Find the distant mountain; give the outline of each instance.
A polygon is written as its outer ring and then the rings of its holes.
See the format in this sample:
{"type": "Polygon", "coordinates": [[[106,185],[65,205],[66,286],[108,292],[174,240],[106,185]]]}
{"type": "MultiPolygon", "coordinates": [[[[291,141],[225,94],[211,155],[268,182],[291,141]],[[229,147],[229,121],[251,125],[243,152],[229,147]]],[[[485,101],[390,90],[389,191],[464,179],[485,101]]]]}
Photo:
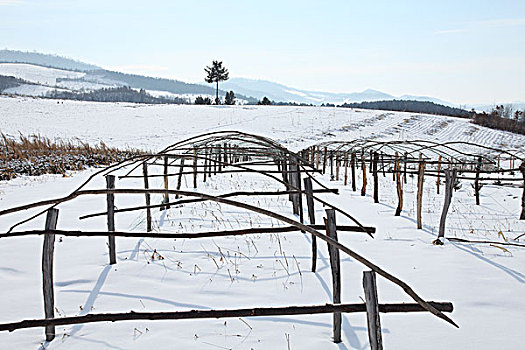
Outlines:
{"type": "Polygon", "coordinates": [[[9,50],[0,50],[0,63],[28,63],[47,67],[68,70],[85,71],[97,69],[100,69],[100,67],[82,62],[72,59],[54,55],[32,52],[28,52],[9,50]]]}
{"type": "Polygon", "coordinates": [[[395,99],[407,100],[428,101],[446,105],[451,105],[453,104],[431,97],[406,95],[398,97],[376,90],[368,89],[361,92],[347,93],[336,93],[295,89],[284,85],[264,80],[258,80],[243,78],[232,78],[221,85],[224,90],[232,90],[237,93],[254,97],[260,100],[265,96],[272,100],[312,104],[317,104],[328,103],[339,104],[355,102],[372,101],[395,99]]]}

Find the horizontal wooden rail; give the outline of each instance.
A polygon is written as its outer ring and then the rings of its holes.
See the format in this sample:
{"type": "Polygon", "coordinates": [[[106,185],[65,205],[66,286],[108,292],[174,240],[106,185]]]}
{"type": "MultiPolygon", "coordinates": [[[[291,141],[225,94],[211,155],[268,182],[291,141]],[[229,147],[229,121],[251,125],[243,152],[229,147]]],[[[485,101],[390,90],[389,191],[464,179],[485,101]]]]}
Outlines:
{"type": "MultiPolygon", "coordinates": [[[[113,213],[120,213],[133,211],[147,209],[158,208],[162,208],[168,206],[176,206],[176,205],[192,203],[207,201],[206,199],[184,199],[171,202],[167,202],[159,204],[140,206],[131,207],[119,209],[115,209],[113,213]]],[[[216,196],[220,198],[225,198],[239,196],[267,196],[280,195],[295,194],[302,193],[302,191],[261,191],[259,192],[243,191],[229,193],[216,196]]],[[[79,219],[82,220],[89,218],[107,215],[107,212],[99,212],[80,216],[79,219]]],[[[312,192],[315,193],[330,193],[339,194],[339,189],[317,189],[312,192]]]]}
{"type": "MultiPolygon", "coordinates": [[[[99,322],[109,322],[132,320],[162,320],[195,319],[243,317],[266,316],[276,316],[295,315],[328,313],[341,312],[347,313],[366,312],[366,307],[364,303],[359,304],[332,304],[309,306],[268,307],[224,310],[199,310],[164,312],[138,312],[95,314],[57,318],[25,320],[18,322],[0,324],[0,331],[7,331],[11,332],[20,329],[50,326],[58,326],[99,322]]],[[[399,303],[395,304],[379,304],[379,311],[385,313],[427,312],[424,308],[418,304],[414,303],[399,303]]],[[[449,302],[427,302],[436,309],[442,312],[453,312],[453,305],[449,302]]]]}
{"type": "MultiPolygon", "coordinates": [[[[83,231],[61,230],[34,230],[15,232],[4,233],[0,234],[0,238],[19,237],[24,236],[50,234],[78,237],[106,237],[109,235],[117,237],[142,238],[146,237],[151,238],[168,238],[173,239],[218,237],[242,235],[253,234],[262,234],[283,233],[301,231],[298,227],[291,226],[277,227],[255,228],[232,230],[187,233],[173,233],[151,232],[133,232],[83,231]]],[[[364,227],[339,225],[336,229],[341,232],[375,233],[376,229],[373,227],[364,227]]],[[[325,225],[307,225],[310,227],[317,230],[325,229],[325,225]]]]}

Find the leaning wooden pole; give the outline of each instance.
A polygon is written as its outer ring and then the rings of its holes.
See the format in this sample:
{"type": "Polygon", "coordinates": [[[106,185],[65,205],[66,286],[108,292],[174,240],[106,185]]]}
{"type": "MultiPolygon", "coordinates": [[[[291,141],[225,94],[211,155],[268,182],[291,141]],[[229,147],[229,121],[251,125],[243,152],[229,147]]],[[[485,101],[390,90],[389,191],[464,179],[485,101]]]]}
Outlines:
{"type": "MultiPolygon", "coordinates": [[[[55,234],[47,233],[44,237],[42,256],[43,293],[45,318],[50,319],[54,318],[54,298],[53,275],[54,246],[55,240],[55,234]]],[[[46,219],[45,228],[46,231],[51,231],[56,229],[59,209],[53,208],[48,210],[46,219]]],[[[55,337],[55,326],[51,325],[45,326],[45,337],[46,341],[52,341],[55,337]]]]}
{"type": "Polygon", "coordinates": [[[382,341],[381,326],[380,322],[376,278],[374,271],[365,271],[363,274],[363,284],[365,295],[365,301],[367,312],[367,317],[369,341],[371,350],[383,350],[382,341]]]}
{"type": "MultiPolygon", "coordinates": [[[[183,172],[184,170],[184,163],[185,159],[181,157],[180,161],[180,165],[178,177],[176,190],[178,191],[181,189],[183,172]]],[[[178,194],[175,197],[176,199],[180,197],[178,194]]],[[[216,161],[215,164],[217,164],[216,161]]]]}
{"type": "MultiPolygon", "coordinates": [[[[304,180],[305,191],[307,194],[306,198],[310,225],[315,225],[315,216],[314,201],[312,196],[313,194],[313,190],[311,178],[307,177],[304,180]]],[[[313,234],[311,235],[312,243],[312,256],[311,271],[314,272],[316,271],[317,251],[317,237],[313,234]]]]}
{"type": "MultiPolygon", "coordinates": [[[[329,255],[332,274],[333,290],[333,304],[341,304],[341,282],[340,261],[339,250],[332,245],[328,244],[329,255]]],[[[327,236],[338,242],[336,227],[335,209],[326,209],[326,217],[325,222],[327,230],[327,236]]],[[[341,324],[342,320],[340,311],[333,314],[333,341],[337,343],[341,342],[341,324]]]]}
{"type": "Polygon", "coordinates": [[[440,220],[438,238],[432,242],[436,245],[443,245],[441,239],[445,237],[445,229],[446,217],[451,203],[454,187],[455,182],[457,175],[457,169],[453,169],[452,172],[448,168],[444,171],[445,173],[445,177],[446,181],[445,188],[445,197],[444,204],[440,220]]]}
{"type": "MultiPolygon", "coordinates": [[[[107,205],[107,224],[108,232],[115,232],[115,214],[114,193],[107,193],[106,197],[107,205]]],[[[109,234],[108,238],[109,258],[109,265],[116,264],[116,247],[115,236],[109,234]]],[[[106,181],[107,189],[110,190],[115,189],[115,176],[111,175],[106,175],[106,181]]]]}

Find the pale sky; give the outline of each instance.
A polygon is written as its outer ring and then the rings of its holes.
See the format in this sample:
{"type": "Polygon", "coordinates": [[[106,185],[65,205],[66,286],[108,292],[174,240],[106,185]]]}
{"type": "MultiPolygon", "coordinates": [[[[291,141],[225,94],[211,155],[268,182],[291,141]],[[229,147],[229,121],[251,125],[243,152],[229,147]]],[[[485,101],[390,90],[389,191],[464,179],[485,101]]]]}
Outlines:
{"type": "Polygon", "coordinates": [[[222,60],[230,72],[230,76],[265,79],[301,89],[337,92],[352,92],[372,88],[396,95],[406,94],[431,96],[459,104],[525,101],[525,0],[484,0],[352,1],[348,0],[332,1],[241,0],[197,1],[72,0],[62,1],[0,0],[0,48],[58,54],[115,70],[194,82],[204,82],[203,67],[215,59],[222,60]]]}

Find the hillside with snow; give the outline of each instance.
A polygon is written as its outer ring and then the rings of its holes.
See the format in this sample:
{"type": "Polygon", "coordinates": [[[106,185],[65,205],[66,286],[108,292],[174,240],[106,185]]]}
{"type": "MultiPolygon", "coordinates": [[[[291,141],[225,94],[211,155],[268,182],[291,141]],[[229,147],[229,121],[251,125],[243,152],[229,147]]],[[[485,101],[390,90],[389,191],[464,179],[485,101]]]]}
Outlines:
{"type": "MultiPolygon", "coordinates": [[[[311,236],[298,233],[191,239],[117,238],[117,265],[108,265],[106,237],[57,237],[55,249],[55,317],[108,312],[202,310],[264,306],[319,305],[331,302],[331,274],[326,244],[318,243],[318,273],[310,272],[311,236]]],[[[401,217],[393,216],[397,199],[391,176],[380,176],[380,204],[375,204],[371,195],[363,196],[328,175],[315,174],[315,178],[327,187],[339,189],[339,195],[324,193],[318,196],[347,211],[361,222],[377,229],[374,239],[362,233],[340,233],[339,241],[410,284],[425,300],[452,301],[455,310],[449,315],[461,328],[457,329],[427,313],[381,314],[383,341],[387,349],[517,349],[522,342],[525,283],[525,250],[521,247],[447,242],[442,246],[434,246],[444,195],[437,195],[435,180],[424,181],[423,230],[415,229],[416,178],[409,175],[405,190],[405,206],[401,217]]],[[[176,142],[202,133],[235,130],[266,136],[295,152],[323,141],[355,139],[457,141],[471,142],[525,153],[525,136],[480,127],[464,119],[411,113],[335,108],[307,107],[151,105],[124,103],[100,103],[0,97],[0,131],[8,137],[36,134],[56,139],[138,148],[156,152],[176,142]]],[[[0,349],[210,349],[369,349],[365,313],[343,314],[341,344],[332,343],[332,315],[275,316],[196,320],[104,322],[57,327],[57,339],[45,343],[42,328],[0,332],[0,349]]],[[[523,188],[496,186],[487,182],[481,191],[482,206],[474,205],[472,184],[467,181],[455,192],[447,224],[447,236],[505,242],[500,234],[511,239],[525,232],[525,221],[518,219],[523,188]]],[[[0,278],[7,287],[0,289],[0,323],[43,317],[41,261],[42,236],[10,238],[0,238],[0,278]]],[[[278,221],[220,203],[199,202],[152,210],[154,231],[173,233],[278,226],[278,221]]],[[[99,168],[62,176],[20,177],[0,184],[0,211],[11,207],[70,194],[99,168]]],[[[105,196],[86,196],[59,206],[58,228],[65,230],[106,230],[105,216],[82,220],[78,216],[106,209],[105,196]]],[[[225,174],[199,181],[197,191],[218,194],[234,191],[283,190],[283,186],[260,174],[225,174]]],[[[361,280],[363,266],[347,255],[341,255],[343,302],[360,303],[363,296],[361,280]]],[[[238,200],[296,219],[286,196],[242,199],[238,200]]],[[[117,231],[144,232],[147,226],[144,211],[117,214],[117,231]]],[[[378,277],[380,303],[413,302],[398,287],[378,277]]],[[[0,232],[6,232],[13,224],[38,212],[34,209],[0,217],[0,232]]],[[[144,205],[144,195],[116,196],[116,208],[144,205]]],[[[116,188],[144,187],[142,178],[117,178],[116,188]]],[[[16,228],[22,230],[43,229],[43,217],[16,228]]],[[[105,188],[105,178],[97,175],[87,188],[105,188]]],[[[192,191],[192,174],[182,176],[182,189],[192,191]]],[[[315,204],[317,223],[322,222],[326,207],[315,204]]],[[[149,183],[150,188],[164,188],[162,176],[149,183]]],[[[337,225],[351,225],[351,221],[339,215],[337,225]]],[[[152,203],[161,203],[162,195],[152,195],[152,203]]],[[[162,168],[151,170],[153,175],[162,175],[162,168]]],[[[124,175],[131,169],[123,168],[116,175],[124,175]]],[[[176,186],[174,177],[169,188],[176,186]]]]}

